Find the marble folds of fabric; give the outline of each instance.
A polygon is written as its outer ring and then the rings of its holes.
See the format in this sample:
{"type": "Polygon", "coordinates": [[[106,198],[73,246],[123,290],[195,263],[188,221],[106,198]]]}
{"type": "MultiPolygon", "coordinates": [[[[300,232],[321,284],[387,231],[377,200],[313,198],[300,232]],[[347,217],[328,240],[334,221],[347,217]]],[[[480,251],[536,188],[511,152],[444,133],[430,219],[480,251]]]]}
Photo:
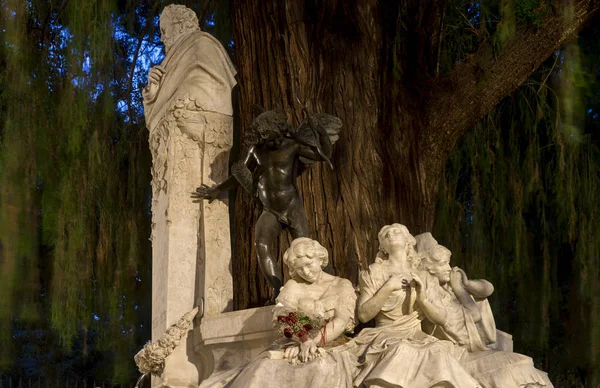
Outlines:
{"type": "MultiPolygon", "coordinates": [[[[453,388],[476,388],[481,387],[457,361],[467,351],[448,341],[443,341],[423,333],[420,325],[424,315],[416,302],[414,289],[404,289],[395,292],[390,296],[376,318],[377,327],[363,330],[352,342],[356,344],[359,353],[360,371],[354,382],[354,386],[413,388],[430,388],[439,384],[453,388]]],[[[381,264],[375,263],[370,266],[368,271],[363,271],[360,276],[361,293],[371,296],[375,294],[393,274],[387,273],[381,264]]],[[[427,287],[438,287],[437,279],[429,278],[426,273],[418,273],[427,287]]]]}
{"type": "Polygon", "coordinates": [[[326,356],[317,358],[305,363],[292,364],[286,359],[276,360],[267,358],[265,354],[254,360],[229,384],[224,386],[231,388],[257,388],[302,387],[326,387],[353,388],[353,374],[356,369],[355,360],[349,352],[329,352],[326,356]]]}
{"type": "Polygon", "coordinates": [[[530,357],[516,353],[493,350],[479,352],[468,353],[463,356],[460,361],[464,368],[481,384],[483,388],[519,388],[527,386],[531,388],[538,387],[552,388],[553,386],[546,377],[544,373],[534,368],[533,360],[530,357]]]}
{"type": "MultiPolygon", "coordinates": [[[[327,289],[315,302],[315,306],[314,311],[305,311],[310,315],[317,315],[326,320],[330,320],[334,318],[335,311],[343,310],[352,318],[344,330],[349,331],[353,330],[355,322],[354,316],[357,296],[351,282],[343,278],[337,277],[331,283],[327,289]]],[[[299,304],[299,299],[306,298],[305,291],[306,285],[299,283],[293,279],[290,279],[281,290],[277,300],[280,303],[292,309],[297,309],[299,304]]]]}
{"type": "MultiPolygon", "coordinates": [[[[353,379],[358,369],[356,353],[351,351],[352,346],[343,345],[337,346],[335,341],[325,347],[325,355],[304,363],[298,361],[290,363],[290,360],[269,358],[269,350],[283,352],[288,345],[297,346],[296,342],[291,341],[282,346],[276,346],[262,353],[243,368],[213,376],[203,382],[200,387],[256,388],[285,387],[318,387],[353,388],[353,379]]],[[[336,277],[322,294],[314,300],[314,311],[306,311],[312,315],[322,316],[325,321],[333,319],[336,311],[344,310],[351,318],[345,330],[351,330],[354,326],[354,316],[356,301],[356,294],[354,288],[349,280],[336,277]]],[[[277,301],[293,310],[297,308],[299,299],[306,299],[310,294],[307,290],[311,285],[301,284],[293,280],[289,280],[282,289],[277,301]]]]}
{"type": "MultiPolygon", "coordinates": [[[[441,339],[447,339],[467,350],[459,359],[460,364],[485,388],[502,388],[539,387],[552,388],[553,386],[547,378],[546,374],[536,369],[531,358],[517,353],[495,350],[495,321],[489,303],[487,299],[475,300],[482,317],[481,322],[475,323],[469,312],[462,305],[454,295],[451,288],[441,288],[437,289],[438,296],[431,296],[441,308],[445,308],[447,313],[447,320],[446,324],[433,330],[433,335],[441,339]]],[[[423,327],[434,326],[430,324],[423,327]]]]}
{"type": "Polygon", "coordinates": [[[199,31],[190,33],[180,38],[169,51],[160,65],[165,68],[166,72],[160,83],[159,88],[153,100],[144,100],[144,110],[148,128],[155,128],[158,123],[167,111],[172,108],[176,101],[188,98],[201,105],[200,109],[228,115],[232,115],[231,89],[236,84],[235,77],[236,72],[230,59],[220,42],[207,33],[199,31]]]}

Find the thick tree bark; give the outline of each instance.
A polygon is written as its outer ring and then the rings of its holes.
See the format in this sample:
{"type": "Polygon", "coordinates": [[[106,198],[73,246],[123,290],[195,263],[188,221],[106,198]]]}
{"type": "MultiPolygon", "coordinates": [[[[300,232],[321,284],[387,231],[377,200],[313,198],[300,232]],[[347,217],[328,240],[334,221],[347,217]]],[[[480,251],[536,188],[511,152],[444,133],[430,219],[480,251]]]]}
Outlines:
{"type": "MultiPolygon", "coordinates": [[[[437,77],[437,55],[446,2],[409,0],[395,5],[375,0],[284,0],[280,1],[236,0],[232,3],[235,45],[240,89],[240,117],[242,134],[252,121],[251,104],[257,104],[269,109],[281,109],[295,125],[304,118],[295,96],[307,103],[310,111],[333,113],[345,123],[333,154],[334,172],[322,163],[311,166],[298,180],[313,237],[320,241],[330,252],[329,272],[356,281],[358,272],[372,261],[378,247],[377,234],[380,227],[391,222],[404,223],[414,234],[431,230],[434,220],[438,186],[449,153],[460,136],[492,109],[498,101],[512,91],[573,32],[577,31],[599,6],[589,0],[574,3],[574,17],[567,19],[552,15],[540,30],[519,29],[516,35],[494,59],[485,45],[446,76],[437,77]]],[[[235,203],[234,232],[234,284],[236,309],[261,305],[268,297],[268,289],[259,271],[253,246],[254,227],[261,205],[240,190],[235,203]]],[[[279,258],[289,246],[290,236],[284,231],[278,243],[279,258]]]]}

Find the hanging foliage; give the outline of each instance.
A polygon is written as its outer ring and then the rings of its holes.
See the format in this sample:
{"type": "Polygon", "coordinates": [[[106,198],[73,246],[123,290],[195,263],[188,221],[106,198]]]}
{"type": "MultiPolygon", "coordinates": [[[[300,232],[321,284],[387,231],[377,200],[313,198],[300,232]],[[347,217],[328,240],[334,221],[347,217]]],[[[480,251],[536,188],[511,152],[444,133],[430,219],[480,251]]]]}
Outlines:
{"type": "Polygon", "coordinates": [[[127,39],[148,24],[152,25],[143,37],[154,34],[152,9],[148,9],[143,18],[137,16],[134,2],[119,4],[131,10],[122,18],[114,0],[87,1],[81,0],[38,2],[12,0],[3,5],[3,56],[6,60],[1,81],[4,86],[0,101],[2,116],[0,223],[1,263],[0,286],[1,368],[14,371],[17,351],[4,351],[14,344],[14,332],[50,327],[52,331],[45,353],[52,354],[52,343],[59,343],[64,354],[101,354],[115,367],[102,377],[122,382],[132,381],[135,369],[132,357],[141,341],[148,337],[147,319],[150,273],[148,201],[150,172],[146,132],[137,115],[128,116],[128,109],[117,110],[118,105],[141,105],[126,94],[139,93],[137,84],[130,78],[132,49],[127,39]]]}
{"type": "MultiPolygon", "coordinates": [[[[434,234],[453,251],[453,262],[475,277],[487,278],[497,286],[491,301],[499,329],[514,334],[515,350],[533,357],[540,368],[548,371],[554,383],[572,386],[597,386],[600,382],[597,366],[599,362],[600,292],[600,232],[597,227],[600,214],[600,153],[598,147],[598,74],[594,66],[597,56],[586,58],[576,41],[557,53],[516,92],[507,98],[459,142],[451,155],[440,188],[434,234]]],[[[582,46],[596,50],[586,42],[597,34],[593,31],[583,38],[582,46]]]]}

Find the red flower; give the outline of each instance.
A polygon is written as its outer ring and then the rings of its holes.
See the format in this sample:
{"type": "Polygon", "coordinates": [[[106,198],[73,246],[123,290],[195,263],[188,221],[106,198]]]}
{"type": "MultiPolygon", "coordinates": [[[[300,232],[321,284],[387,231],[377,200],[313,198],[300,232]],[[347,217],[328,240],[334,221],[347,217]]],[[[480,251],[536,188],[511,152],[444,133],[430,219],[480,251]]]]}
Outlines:
{"type": "Polygon", "coordinates": [[[309,331],[313,329],[312,325],[310,324],[304,324],[303,327],[306,331],[309,331]]]}
{"type": "Polygon", "coordinates": [[[290,312],[288,315],[289,320],[288,321],[289,324],[293,324],[297,323],[297,317],[295,312],[290,312]]]}
{"type": "Polygon", "coordinates": [[[286,317],[282,315],[281,315],[277,317],[277,321],[280,323],[282,323],[286,322],[286,317]]]}
{"type": "Polygon", "coordinates": [[[297,333],[298,338],[303,342],[304,342],[308,339],[307,332],[303,330],[302,330],[297,333]]]}
{"type": "Polygon", "coordinates": [[[292,338],[293,334],[293,331],[289,328],[285,328],[284,331],[284,336],[287,338],[292,338]]]}

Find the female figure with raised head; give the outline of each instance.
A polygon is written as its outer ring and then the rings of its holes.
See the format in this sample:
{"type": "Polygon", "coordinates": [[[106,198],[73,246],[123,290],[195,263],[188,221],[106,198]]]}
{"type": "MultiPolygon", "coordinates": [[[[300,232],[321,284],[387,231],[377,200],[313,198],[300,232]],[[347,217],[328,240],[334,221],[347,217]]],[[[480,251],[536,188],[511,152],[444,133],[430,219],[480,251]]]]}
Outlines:
{"type": "Polygon", "coordinates": [[[353,329],[356,295],[354,288],[349,280],[331,275],[322,270],[328,263],[328,251],[316,241],[309,238],[296,238],[285,253],[283,259],[291,277],[281,289],[275,308],[275,317],[283,311],[287,312],[291,311],[298,315],[305,315],[323,323],[321,330],[314,330],[303,338],[293,337],[281,347],[282,359],[268,358],[269,352],[264,353],[244,368],[228,387],[347,387],[352,388],[352,379],[356,371],[356,357],[350,352],[340,350],[345,347],[334,348],[342,334],[353,329]]]}
{"type": "Polygon", "coordinates": [[[385,225],[378,234],[380,249],[375,262],[360,274],[360,294],[358,304],[358,316],[363,323],[375,318],[375,328],[364,329],[353,341],[362,353],[359,360],[362,364],[360,372],[354,382],[355,386],[379,387],[428,388],[436,387],[465,388],[480,387],[477,383],[459,364],[455,356],[457,352],[459,357],[463,351],[448,341],[441,341],[424,333],[421,329],[421,322],[424,318],[441,325],[446,322],[446,311],[435,306],[430,295],[435,295],[434,289],[439,287],[437,280],[418,268],[419,258],[414,249],[416,241],[405,226],[400,224],[385,225]]]}
{"type": "Polygon", "coordinates": [[[469,279],[464,271],[458,267],[450,268],[451,251],[436,242],[430,232],[416,236],[418,253],[421,258],[421,268],[437,279],[441,287],[437,289],[438,297],[431,297],[439,307],[446,310],[446,320],[442,323],[425,320],[423,324],[423,330],[438,338],[448,340],[469,351],[461,355],[458,362],[485,388],[553,387],[545,373],[535,369],[531,358],[517,353],[497,350],[495,321],[487,298],[493,293],[494,287],[489,281],[482,279],[469,279]]]}

